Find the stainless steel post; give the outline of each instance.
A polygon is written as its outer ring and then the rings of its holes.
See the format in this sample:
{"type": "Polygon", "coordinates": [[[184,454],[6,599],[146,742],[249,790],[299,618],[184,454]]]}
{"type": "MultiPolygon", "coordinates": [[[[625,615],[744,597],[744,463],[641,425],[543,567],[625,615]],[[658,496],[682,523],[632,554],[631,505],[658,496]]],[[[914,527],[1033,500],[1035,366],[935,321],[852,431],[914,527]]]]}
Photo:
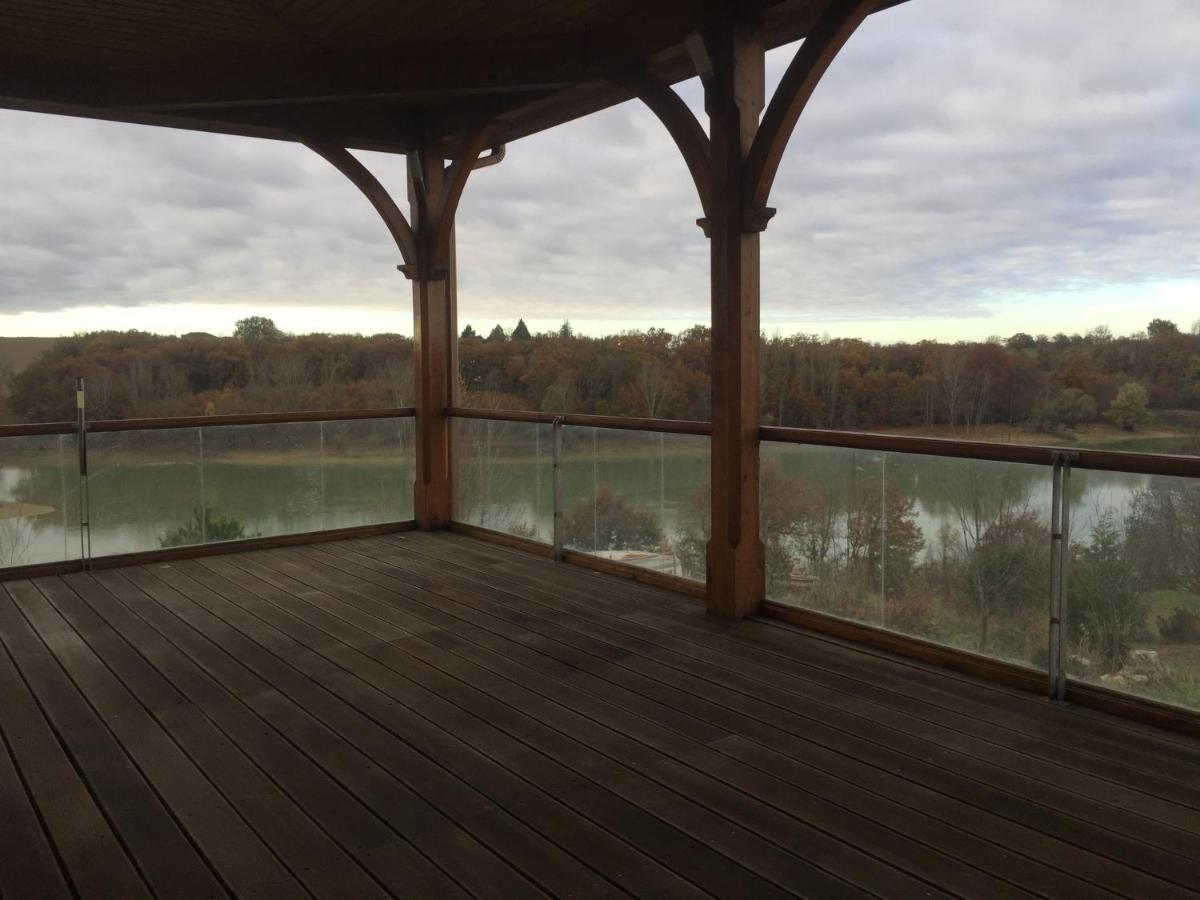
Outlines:
{"type": "Polygon", "coordinates": [[[1062,489],[1061,474],[1063,461],[1060,453],[1054,452],[1052,469],[1050,569],[1048,624],[1048,693],[1051,699],[1057,699],[1060,676],[1061,657],[1060,650],[1062,640],[1061,629],[1061,586],[1062,544],[1061,501],[1062,489]]]}
{"type": "Polygon", "coordinates": [[[1060,701],[1065,700],[1065,688],[1067,678],[1065,644],[1063,629],[1068,613],[1068,579],[1070,556],[1070,508],[1071,502],[1069,489],[1072,460],[1076,454],[1064,454],[1060,477],[1060,520],[1061,524],[1060,539],[1059,584],[1058,594],[1059,598],[1059,635],[1057,645],[1058,658],[1056,667],[1058,680],[1054,687],[1053,699],[1060,701]]]}
{"type": "Polygon", "coordinates": [[[1069,562],[1070,493],[1069,486],[1071,462],[1078,456],[1072,451],[1055,452],[1053,459],[1052,485],[1050,595],[1048,658],[1048,691],[1050,699],[1064,701],[1067,676],[1064,628],[1067,610],[1067,589],[1069,562]]]}
{"type": "Polygon", "coordinates": [[[77,378],[76,402],[80,489],[79,493],[80,515],[80,557],[85,569],[90,568],[91,552],[90,525],[90,497],[88,487],[88,467],[86,415],[85,379],[81,376],[77,378]]]}
{"type": "Polygon", "coordinates": [[[564,528],[563,513],[562,468],[562,439],[563,417],[555,417],[552,424],[553,436],[552,450],[553,455],[553,528],[554,558],[560,562],[563,557],[563,532],[564,528]]]}

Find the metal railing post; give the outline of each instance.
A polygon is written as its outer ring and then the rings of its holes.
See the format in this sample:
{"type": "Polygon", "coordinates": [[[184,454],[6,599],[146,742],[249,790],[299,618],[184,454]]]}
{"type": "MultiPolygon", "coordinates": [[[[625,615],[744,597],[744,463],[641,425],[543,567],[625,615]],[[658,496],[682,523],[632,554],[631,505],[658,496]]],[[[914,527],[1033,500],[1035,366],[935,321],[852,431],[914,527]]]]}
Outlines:
{"type": "Polygon", "coordinates": [[[554,557],[556,561],[561,561],[563,557],[563,534],[564,528],[562,478],[562,440],[563,418],[559,416],[552,421],[553,440],[552,444],[553,462],[553,535],[554,557]]]}
{"type": "Polygon", "coordinates": [[[1070,485],[1071,463],[1076,455],[1064,452],[1060,475],[1060,548],[1058,602],[1059,632],[1057,647],[1058,656],[1057,667],[1058,680],[1054,687],[1053,699],[1061,702],[1065,700],[1065,691],[1067,678],[1064,628],[1068,612],[1068,576],[1070,564],[1070,485]]]}
{"type": "Polygon", "coordinates": [[[1048,695],[1052,700],[1063,701],[1065,697],[1066,671],[1064,626],[1066,613],[1067,574],[1069,566],[1069,535],[1070,503],[1069,488],[1070,464],[1075,454],[1065,451],[1053,453],[1051,512],[1051,551],[1049,607],[1048,660],[1048,695]]]}
{"type": "Polygon", "coordinates": [[[1047,659],[1048,681],[1048,694],[1051,699],[1057,699],[1059,685],[1061,681],[1061,647],[1062,643],[1061,622],[1062,605],[1061,600],[1062,535],[1061,524],[1061,500],[1062,488],[1061,473],[1063,460],[1060,453],[1054,452],[1052,469],[1050,571],[1048,623],[1048,654],[1047,659]]]}
{"type": "Polygon", "coordinates": [[[208,514],[205,472],[204,428],[200,426],[197,430],[198,446],[198,462],[199,496],[200,503],[199,512],[201,531],[201,544],[207,543],[208,514]]]}
{"type": "Polygon", "coordinates": [[[85,570],[90,568],[91,554],[90,523],[90,496],[88,486],[88,467],[86,405],[85,384],[84,379],[81,375],[77,378],[76,393],[76,421],[79,464],[80,556],[85,570]]]}

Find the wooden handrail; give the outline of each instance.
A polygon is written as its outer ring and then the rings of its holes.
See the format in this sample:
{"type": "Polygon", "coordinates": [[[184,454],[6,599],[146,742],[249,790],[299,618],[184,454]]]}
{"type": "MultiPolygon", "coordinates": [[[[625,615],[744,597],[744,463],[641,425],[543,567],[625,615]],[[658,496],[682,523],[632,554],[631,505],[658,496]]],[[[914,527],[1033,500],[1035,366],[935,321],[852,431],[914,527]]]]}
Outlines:
{"type": "Polygon", "coordinates": [[[762,426],[759,439],[767,441],[828,446],[876,451],[914,454],[1049,466],[1053,464],[1055,454],[1071,453],[1071,468],[1196,478],[1200,477],[1200,457],[1178,455],[1083,449],[1027,444],[1011,444],[951,439],[770,426],[762,426]]]}
{"type": "MultiPolygon", "coordinates": [[[[1072,468],[1194,478],[1200,478],[1200,457],[1191,456],[1008,443],[763,425],[759,430],[762,441],[839,447],[843,448],[1050,466],[1056,453],[1070,452],[1072,468]]],[[[89,433],[248,425],[415,417],[413,406],[364,410],[335,410],[113,420],[98,420],[87,424],[89,433]]],[[[569,426],[710,436],[712,424],[702,421],[541,412],[520,410],[491,410],[451,406],[446,413],[453,417],[483,420],[551,424],[557,419],[569,426]]],[[[0,425],[0,438],[66,434],[75,434],[76,426],[71,422],[0,425]]]]}
{"type": "MultiPolygon", "coordinates": [[[[1070,453],[1072,468],[1194,478],[1200,478],[1200,457],[1179,455],[1084,449],[1061,446],[1007,443],[774,426],[761,426],[759,432],[761,441],[816,445],[854,449],[1051,466],[1056,454],[1070,453]]],[[[452,407],[446,413],[453,417],[497,421],[551,424],[557,419],[570,426],[704,435],[711,435],[711,424],[699,421],[571,414],[518,410],[491,410],[474,408],[452,407]]]]}
{"type": "MultiPolygon", "coordinates": [[[[127,431],[176,429],[181,428],[344,421],[370,419],[403,418],[416,416],[414,407],[361,410],[331,410],[265,413],[255,413],[92,421],[87,424],[88,433],[127,431]]],[[[0,425],[0,438],[64,434],[74,434],[78,428],[74,422],[55,422],[27,424],[0,425]]]]}
{"type": "Polygon", "coordinates": [[[576,414],[561,414],[533,411],[509,410],[492,410],[471,408],[451,407],[446,411],[451,417],[500,421],[551,424],[556,420],[561,420],[566,425],[578,427],[591,427],[618,430],[645,431],[660,433],[670,433],[706,436],[711,435],[711,423],[700,421],[576,414]]]}

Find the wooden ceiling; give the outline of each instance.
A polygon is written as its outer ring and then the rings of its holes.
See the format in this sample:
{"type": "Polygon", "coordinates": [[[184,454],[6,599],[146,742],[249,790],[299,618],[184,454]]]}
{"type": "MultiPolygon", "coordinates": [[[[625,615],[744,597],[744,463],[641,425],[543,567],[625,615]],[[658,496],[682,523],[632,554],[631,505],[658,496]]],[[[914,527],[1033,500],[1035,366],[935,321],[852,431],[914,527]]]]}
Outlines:
{"type": "MultiPolygon", "coordinates": [[[[291,140],[315,137],[351,148],[403,152],[418,146],[437,146],[449,157],[465,135],[490,122],[492,144],[505,143],[626,100],[630,94],[605,79],[637,66],[647,67],[672,84],[695,74],[683,43],[702,24],[703,0],[205,0],[0,0],[0,107],[291,140]]],[[[765,0],[768,47],[802,38],[830,0],[765,0]]]]}

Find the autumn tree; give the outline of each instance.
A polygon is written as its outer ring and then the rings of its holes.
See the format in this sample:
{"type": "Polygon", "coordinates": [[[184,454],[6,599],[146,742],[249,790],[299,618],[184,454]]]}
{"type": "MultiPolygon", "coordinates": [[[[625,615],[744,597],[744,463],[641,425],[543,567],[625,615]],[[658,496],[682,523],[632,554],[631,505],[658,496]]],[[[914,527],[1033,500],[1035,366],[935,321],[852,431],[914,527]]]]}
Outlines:
{"type": "Polygon", "coordinates": [[[1147,334],[1152,338],[1172,336],[1179,333],[1178,327],[1174,322],[1160,318],[1155,318],[1147,325],[1147,334]]]}
{"type": "Polygon", "coordinates": [[[1188,479],[1157,477],[1134,493],[1125,520],[1127,561],[1139,590],[1183,590],[1200,595],[1200,484],[1188,479]]]}
{"type": "Polygon", "coordinates": [[[271,318],[259,316],[252,316],[237,320],[234,331],[234,337],[239,340],[248,342],[277,340],[282,337],[282,333],[271,318]]]}
{"type": "Polygon", "coordinates": [[[1128,382],[1120,388],[1108,411],[1110,418],[1126,430],[1133,430],[1137,427],[1147,424],[1151,418],[1147,409],[1148,400],[1146,388],[1136,382],[1128,382]]]}
{"type": "Polygon", "coordinates": [[[1122,668],[1136,638],[1145,630],[1147,609],[1135,591],[1127,552],[1117,527],[1114,514],[1110,511],[1103,514],[1093,528],[1090,542],[1078,550],[1072,561],[1068,602],[1069,615],[1067,619],[1068,639],[1082,655],[1097,657],[1102,671],[1111,672],[1122,668]]]}
{"type": "Polygon", "coordinates": [[[1009,466],[997,467],[968,460],[944,460],[936,489],[949,514],[953,529],[941,535],[944,550],[948,550],[957,585],[954,598],[977,622],[976,648],[982,653],[992,652],[1000,631],[1009,645],[1021,644],[1023,621],[1044,603],[1048,561],[1048,523],[1030,507],[1031,474],[1009,466]]]}
{"type": "Polygon", "coordinates": [[[846,513],[846,553],[848,565],[861,565],[863,576],[873,585],[883,584],[882,594],[903,594],[920,552],[924,546],[924,538],[916,519],[915,500],[904,497],[895,481],[869,477],[856,481],[850,493],[846,513]]]}

